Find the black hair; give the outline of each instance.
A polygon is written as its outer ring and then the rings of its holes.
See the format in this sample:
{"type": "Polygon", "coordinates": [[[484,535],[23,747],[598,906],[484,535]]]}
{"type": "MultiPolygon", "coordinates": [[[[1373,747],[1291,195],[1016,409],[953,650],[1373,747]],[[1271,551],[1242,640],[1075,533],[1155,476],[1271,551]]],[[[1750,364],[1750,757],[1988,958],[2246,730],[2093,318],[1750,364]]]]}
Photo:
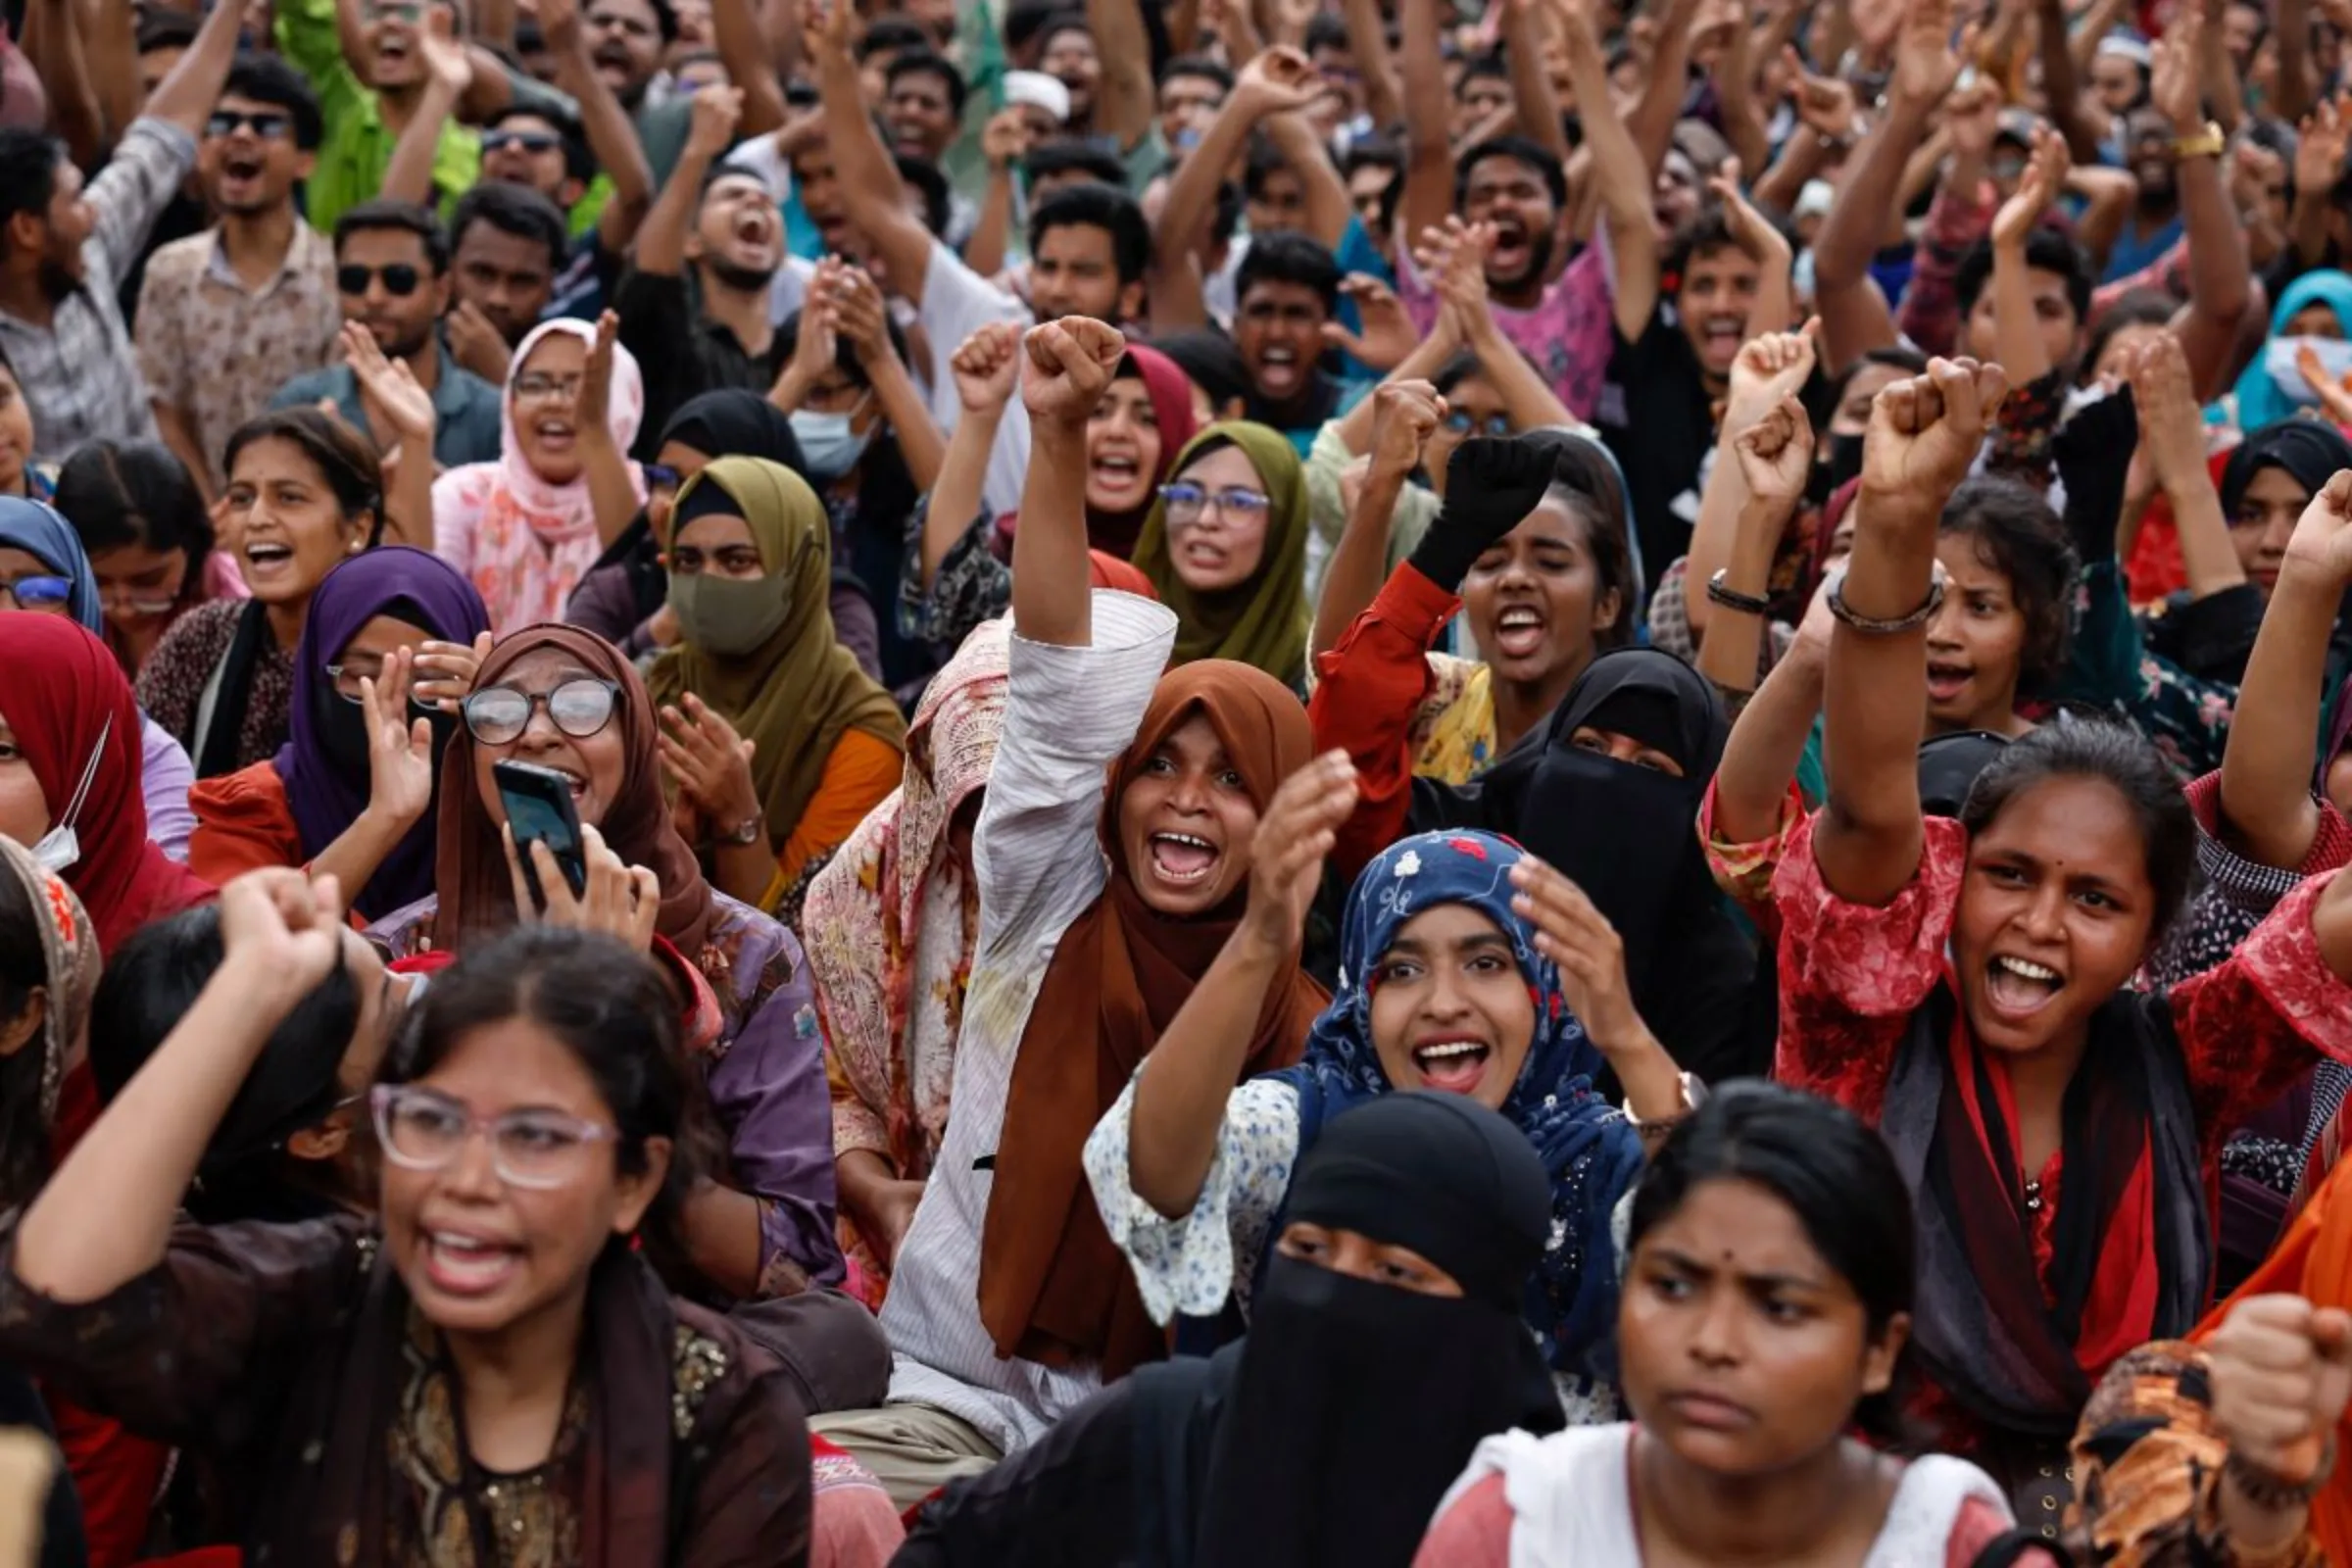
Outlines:
{"type": "Polygon", "coordinates": [[[1817,368],[1799,395],[1815,430],[1823,433],[1825,447],[1828,426],[1861,370],[1874,367],[1893,368],[1910,377],[1927,373],[1927,357],[1915,349],[1896,343],[1867,349],[1831,377],[1823,377],[1817,368]]]}
{"type": "Polygon", "coordinates": [[[1101,144],[1088,138],[1060,137],[1036,144],[1023,158],[1024,172],[1031,183],[1069,172],[1084,172],[1097,182],[1125,191],[1125,170],[1119,159],[1101,144]]]}
{"type": "Polygon", "coordinates": [[[1264,200],[1267,181],[1277,173],[1295,173],[1289,159],[1279,146],[1263,133],[1254,133],[1246,146],[1243,185],[1246,195],[1250,200],[1264,200]]]}
{"type": "Polygon", "coordinates": [[[963,115],[969,88],[963,74],[949,58],[926,46],[920,49],[910,48],[895,57],[885,73],[886,82],[893,85],[904,75],[930,74],[946,82],[953,115],[959,121],[963,115]]]}
{"type": "MultiPolygon", "coordinates": [[[[1704,201],[1677,230],[1660,261],[1661,274],[1680,279],[1697,260],[1728,250],[1744,251],[1723,203],[1711,199],[1704,201]]],[[[1786,224],[1769,213],[1761,216],[1787,238],[1791,238],[1786,224]]]]}
{"type": "Polygon", "coordinates": [[[1150,343],[1179,367],[1193,384],[1200,388],[1214,408],[1222,410],[1238,399],[1247,399],[1251,391],[1246,365],[1229,336],[1213,327],[1196,327],[1153,338],[1150,343]]]}
{"type": "Polygon", "coordinates": [[[1044,34],[1049,25],[1063,23],[1070,16],[1064,0],[1012,0],[1005,9],[1002,31],[1004,46],[1008,53],[1018,55],[1034,41],[1042,47],[1044,34]]]}
{"type": "MultiPolygon", "coordinates": [[[[871,387],[871,378],[848,334],[837,334],[835,364],[854,384],[859,387],[871,387]]],[[[778,363],[788,363],[796,347],[804,311],[796,310],[776,328],[774,352],[778,363]]],[[[903,362],[907,358],[907,349],[905,337],[897,321],[885,313],[884,326],[892,347],[903,362]]]]}
{"type": "MultiPolygon", "coordinates": [[[[2059,273],[2065,278],[2068,297],[2079,323],[2088,318],[2095,277],[2083,250],[2065,234],[2049,226],[2037,226],[2028,235],[2025,260],[2028,270],[2059,273]]],[[[1962,319],[1972,313],[1990,276],[1993,257],[1989,236],[1980,238],[1963,256],[1953,281],[1962,319]]]]}
{"type": "Polygon", "coordinates": [[[552,104],[517,100],[501,109],[482,122],[484,131],[498,130],[516,119],[535,119],[549,124],[562,141],[566,176],[578,180],[584,185],[593,180],[599,171],[593,153],[586,143],[583,129],[576,117],[552,104]]]}
{"type": "Polygon", "coordinates": [[[385,525],[382,470],[374,446],[341,419],[313,408],[291,408],[265,413],[235,429],[225,446],[221,464],[223,474],[232,474],[241,451],[263,440],[281,440],[298,447],[318,469],[346,520],[366,514],[371,521],[366,545],[371,548],[379,542],[385,525]]]}
{"type": "Polygon", "coordinates": [[[1589,438],[1554,442],[1553,482],[1544,499],[1566,504],[1583,523],[1587,553],[1594,564],[1595,601],[1612,590],[1617,596],[1617,612],[1612,625],[1594,627],[1593,642],[1601,652],[1631,645],[1639,616],[1636,599],[1640,590],[1634,571],[1629,541],[1628,505],[1624,484],[1611,458],[1589,438]]]}
{"type": "Polygon", "coordinates": [[[1341,164],[1342,180],[1351,183],[1355,174],[1362,170],[1373,169],[1387,172],[1389,177],[1377,209],[1377,232],[1385,233],[1393,229],[1403,187],[1404,159],[1402,150],[1393,142],[1375,134],[1354,140],[1341,164]]]}
{"type": "MultiPolygon", "coordinates": [[[[0,1206],[15,1207],[30,1200],[49,1173],[50,1131],[42,1124],[40,1087],[46,1064],[45,1034],[51,1020],[45,1016],[41,1026],[12,1054],[0,1060],[0,1206]]],[[[0,1029],[13,1024],[24,1016],[35,991],[49,988],[41,915],[22,878],[10,870],[0,870],[0,1029]]],[[[50,989],[45,998],[48,1009],[58,1009],[62,1000],[50,989]]]]}
{"type": "Polygon", "coordinates": [[[613,1118],[615,1165],[626,1175],[647,1170],[649,1141],[667,1139],[673,1148],[662,1188],[640,1225],[650,1250],[684,1255],[679,1238],[681,1205],[699,1171],[691,1129],[697,1104],[678,1026],[678,1000],[655,961],[608,935],[539,924],[522,924],[468,949],[433,981],[384,1060],[381,1081],[398,1086],[427,1075],[474,1032],[515,1019],[527,1020],[562,1043],[592,1081],[613,1118]]]}
{"type": "Polygon", "coordinates": [[[19,214],[30,213],[46,222],[48,210],[56,191],[58,173],[69,155],[64,141],[44,131],[17,126],[0,126],[0,255],[6,255],[8,223],[19,214]]]}
{"type": "Polygon", "coordinates": [[[1938,533],[1970,538],[1983,561],[2005,577],[2026,626],[2018,682],[2021,693],[2048,686],[2065,670],[2076,563],[2060,522],[2041,491],[2011,478],[1981,475],[1964,480],[1943,507],[1938,533]]]}
{"type": "Polygon", "coordinates": [[[392,230],[413,233],[422,242],[429,271],[437,277],[447,271],[450,256],[450,239],[433,212],[420,204],[381,198],[356,204],[339,215],[332,235],[335,252],[339,258],[348,239],[356,233],[392,230]]]}
{"type": "Polygon", "coordinates": [[[1567,190],[1564,167],[1545,148],[1523,135],[1511,133],[1487,138],[1468,149],[1457,159],[1454,203],[1457,210],[1461,208],[1467,197],[1471,175],[1479,164],[1494,158],[1506,158],[1516,161],[1535,171],[1544,182],[1555,211],[1567,206],[1567,190]]]}
{"type": "Polygon", "coordinates": [[[679,23],[671,0],[645,0],[654,14],[659,34],[665,46],[675,41],[679,32],[679,23]]]}
{"type": "Polygon", "coordinates": [[[904,153],[893,153],[893,160],[902,182],[916,189],[921,197],[923,219],[927,231],[936,237],[944,236],[951,219],[951,196],[949,182],[937,164],[927,159],[904,153]]]}
{"type": "Polygon", "coordinates": [[[286,110],[291,122],[296,147],[306,151],[318,149],[322,137],[322,118],[318,97],[307,78],[277,55],[255,52],[239,52],[225,79],[221,95],[234,95],[286,110]]]}
{"type": "Polygon", "coordinates": [[[1029,247],[1033,256],[1041,250],[1046,236],[1055,227],[1090,226],[1105,230],[1110,238],[1114,265],[1121,287],[1143,280],[1151,254],[1151,230],[1138,202],[1123,189],[1103,184],[1084,183],[1056,190],[1036,208],[1029,224],[1029,247]]]}
{"type": "Polygon", "coordinates": [[[2155,906],[2148,943],[2152,952],[2183,909],[2198,881],[2198,826],[2176,773],[2157,751],[2128,723],[2102,714],[2070,710],[2010,743],[1978,776],[1958,818],[1972,838],[1985,829],[2013,800],[2034,787],[2058,777],[2104,780],[2124,798],[2141,834],[2155,906]]]}
{"type": "Polygon", "coordinates": [[[1094,37],[1090,22],[1083,11],[1065,8],[1052,12],[1041,21],[1034,33],[1041,53],[1051,47],[1054,39],[1062,32],[1074,30],[1084,32],[1092,41],[1094,37]]]}
{"type": "Polygon", "coordinates": [[[1318,10],[1309,19],[1301,43],[1302,50],[1311,56],[1314,50],[1321,48],[1352,49],[1352,43],[1344,18],[1330,11],[1318,10]]]}
{"type": "MultiPolygon", "coordinates": [[[[208,1143],[199,1169],[208,1199],[191,1204],[208,1223],[243,1217],[289,1175],[276,1158],[286,1140],[324,1121],[342,1098],[337,1073],[360,1026],[362,999],[350,969],[340,961],[273,1028],[208,1143]]],[[[102,1101],[111,1102],[155,1054],[218,972],[226,956],[217,904],[178,912],[138,929],[110,956],[92,999],[88,1047],[91,1074],[102,1101]]]]}
{"type": "Polygon", "coordinates": [[[877,53],[889,50],[917,49],[928,51],[931,47],[930,35],[921,25],[903,16],[877,17],[865,30],[855,49],[855,56],[861,65],[877,53]]]}
{"type": "Polygon", "coordinates": [[[1500,55],[1491,53],[1472,57],[1468,60],[1452,90],[1452,96],[1458,101],[1463,97],[1467,86],[1471,81],[1483,77],[1498,78],[1506,83],[1510,80],[1510,70],[1500,55]]]}
{"type": "Polygon", "coordinates": [[[1235,296],[1237,313],[1245,309],[1251,289],[1260,282],[1282,282],[1301,285],[1316,291],[1328,315],[1337,312],[1342,274],[1331,249],[1304,234],[1277,232],[1254,236],[1236,273],[1235,296]]]}
{"type": "Polygon", "coordinates": [[[1229,243],[1238,233],[1245,207],[1245,200],[1240,184],[1226,179],[1218,187],[1206,238],[1211,247],[1229,243]]]}
{"type": "Polygon", "coordinates": [[[546,247],[551,274],[562,271],[570,241],[564,214],[551,199],[536,189],[499,179],[476,183],[460,198],[453,211],[448,232],[451,251],[456,252],[468,230],[478,221],[506,234],[546,247]]]}
{"type": "Polygon", "coordinates": [[[2101,313],[2090,330],[2078,373],[2078,383],[2085,383],[2111,341],[2126,328],[2146,325],[2168,325],[2178,309],[2178,303],[2159,289],[2135,287],[2110,303],[2101,313]]]}
{"type": "MultiPolygon", "coordinates": [[[[1629,1258],[1649,1233],[1674,1215],[1696,1188],[1713,1181],[1739,1181],[1768,1193],[1793,1212],[1822,1262],[1845,1281],[1863,1307],[1867,1330],[1875,1339],[1914,1307],[1918,1273],[1916,1226],[1911,1194],[1892,1153],[1880,1134],[1834,1102],[1760,1079],[1723,1083],[1667,1136],[1641,1178],[1631,1205],[1627,1244],[1629,1258]]],[[[1851,1424],[1884,1446],[1899,1450],[1912,1445],[1900,1412],[1912,1357],[1907,1343],[1897,1355],[1889,1388],[1862,1398],[1851,1424]]]]}
{"type": "Polygon", "coordinates": [[[134,52],[139,55],[172,48],[186,49],[192,47],[201,29],[200,18],[194,13],[173,9],[150,8],[139,22],[134,38],[134,52]]]}
{"type": "Polygon", "coordinates": [[[1224,64],[1204,55],[1191,54],[1173,57],[1161,68],[1156,80],[1162,85],[1175,76],[1191,76],[1216,82],[1222,92],[1230,94],[1236,83],[1235,73],[1224,64]]]}
{"type": "Polygon", "coordinates": [[[1484,373],[1483,363],[1476,351],[1466,348],[1456,350],[1428,376],[1434,389],[1442,395],[1448,395],[1466,378],[1484,373]]]}
{"type": "Polygon", "coordinates": [[[216,535],[201,490],[178,456],[159,441],[104,442],[89,443],[75,450],[59,468],[52,505],[73,525],[88,557],[129,545],[160,553],[181,552],[187,560],[183,603],[197,598],[216,535]]]}

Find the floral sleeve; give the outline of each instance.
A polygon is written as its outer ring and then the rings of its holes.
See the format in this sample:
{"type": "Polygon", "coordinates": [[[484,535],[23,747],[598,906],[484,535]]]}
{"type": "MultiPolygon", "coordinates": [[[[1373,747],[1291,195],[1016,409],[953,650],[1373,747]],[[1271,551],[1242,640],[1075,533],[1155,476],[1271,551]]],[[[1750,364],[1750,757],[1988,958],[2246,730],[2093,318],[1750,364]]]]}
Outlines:
{"type": "Polygon", "coordinates": [[[928,590],[922,586],[921,554],[929,503],[928,496],[912,510],[906,523],[897,612],[901,636],[949,648],[958,647],[976,625],[1005,613],[1010,605],[1010,568],[991,552],[990,542],[994,527],[993,514],[984,507],[944,558],[928,590]]]}
{"type": "Polygon", "coordinates": [[[2117,711],[2128,717],[2186,779],[2220,768],[2236,698],[2235,687],[2199,679],[2170,662],[2146,652],[2135,617],[2132,614],[2119,565],[2111,559],[2086,564],[2077,582],[2076,627],[2062,687],[2066,696],[2117,711]]]}

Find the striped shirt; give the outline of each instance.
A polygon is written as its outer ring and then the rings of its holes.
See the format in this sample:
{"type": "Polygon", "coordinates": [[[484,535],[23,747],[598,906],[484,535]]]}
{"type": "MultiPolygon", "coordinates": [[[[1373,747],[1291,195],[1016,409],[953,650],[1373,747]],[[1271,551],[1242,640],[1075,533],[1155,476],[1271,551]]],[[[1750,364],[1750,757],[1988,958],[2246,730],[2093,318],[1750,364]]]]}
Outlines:
{"type": "Polygon", "coordinates": [[[193,166],[197,144],[185,131],[164,121],[144,116],[129,126],[113,157],[85,190],[94,223],[82,250],[84,280],[54,307],[49,323],[39,326],[0,310],[0,338],[30,407],[34,431],[33,460],[56,463],[91,441],[152,439],[157,435],[146,383],[139,370],[117,296],[124,277],[141,254],[152,225],[193,166]]]}
{"type": "Polygon", "coordinates": [[[979,1314],[977,1286],[992,1173],[977,1166],[997,1153],[1017,1052],[1049,961],[1065,930],[1101,896],[1108,875],[1098,836],[1107,767],[1132,742],[1173,647],[1177,617],[1157,603],[1105,589],[1093,593],[1093,646],[1064,648],[1012,637],[1004,723],[973,844],[981,916],[940,1153],[903,1246],[880,1319],[895,1350],[890,1400],[930,1404],[967,1421],[1007,1453],[1025,1446],[1101,1387],[1096,1369],[1059,1370],[1018,1358],[1000,1358],[979,1314]]]}

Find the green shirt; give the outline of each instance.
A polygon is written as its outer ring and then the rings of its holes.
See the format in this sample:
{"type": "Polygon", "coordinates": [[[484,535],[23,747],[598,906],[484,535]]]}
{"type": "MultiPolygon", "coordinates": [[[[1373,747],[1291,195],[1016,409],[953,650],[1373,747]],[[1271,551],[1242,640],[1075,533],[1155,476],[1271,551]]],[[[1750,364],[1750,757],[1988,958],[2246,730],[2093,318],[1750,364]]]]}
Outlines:
{"type": "MultiPolygon", "coordinates": [[[[276,40],[281,54],[308,76],[319,98],[324,132],[314,172],[307,182],[307,217],[314,227],[330,234],[343,211],[378,196],[398,138],[382,120],[377,94],[364,85],[344,58],[336,23],[335,0],[277,0],[276,40]]],[[[456,199],[477,180],[481,150],[476,132],[453,121],[443,125],[433,164],[433,185],[445,215],[456,199]]]]}

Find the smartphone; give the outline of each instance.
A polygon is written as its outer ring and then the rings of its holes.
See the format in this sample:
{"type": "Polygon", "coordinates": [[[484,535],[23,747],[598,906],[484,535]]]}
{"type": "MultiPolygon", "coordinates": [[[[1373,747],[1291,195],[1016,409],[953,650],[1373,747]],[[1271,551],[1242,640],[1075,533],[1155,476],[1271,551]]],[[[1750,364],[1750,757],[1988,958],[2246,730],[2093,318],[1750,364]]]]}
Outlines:
{"type": "Polygon", "coordinates": [[[528,846],[534,841],[546,843],[574,897],[584,896],[586,877],[582,836],[567,778],[558,771],[533,764],[501,760],[493,764],[494,779],[500,793],[524,876],[535,904],[543,908],[546,901],[528,846]]]}

